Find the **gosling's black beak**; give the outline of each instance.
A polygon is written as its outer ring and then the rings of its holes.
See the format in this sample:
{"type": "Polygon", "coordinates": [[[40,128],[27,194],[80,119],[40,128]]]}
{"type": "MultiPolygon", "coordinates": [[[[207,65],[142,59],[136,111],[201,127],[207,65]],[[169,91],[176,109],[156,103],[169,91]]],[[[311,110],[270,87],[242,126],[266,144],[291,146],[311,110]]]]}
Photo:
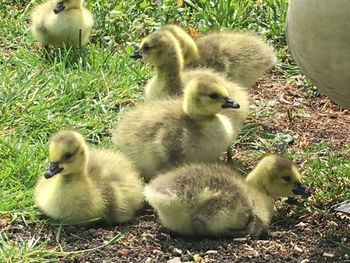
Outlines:
{"type": "Polygon", "coordinates": [[[140,50],[136,50],[132,52],[130,56],[130,58],[137,59],[142,59],[142,54],[141,56],[140,50]]]}
{"type": "Polygon", "coordinates": [[[45,171],[44,176],[47,180],[48,179],[52,177],[57,174],[63,170],[64,169],[59,167],[59,163],[57,162],[51,162],[48,167],[46,173],[45,171]]]}
{"type": "Polygon", "coordinates": [[[53,11],[54,11],[55,14],[59,14],[61,12],[65,9],[65,5],[64,7],[63,2],[57,2],[57,3],[53,11]]]}
{"type": "Polygon", "coordinates": [[[305,185],[303,185],[300,183],[295,183],[292,191],[293,191],[294,194],[299,195],[306,197],[310,195],[310,192],[305,185]]]}
{"type": "Polygon", "coordinates": [[[225,102],[223,102],[225,103],[220,106],[225,109],[226,108],[240,108],[240,105],[228,97],[224,97],[225,102]]]}

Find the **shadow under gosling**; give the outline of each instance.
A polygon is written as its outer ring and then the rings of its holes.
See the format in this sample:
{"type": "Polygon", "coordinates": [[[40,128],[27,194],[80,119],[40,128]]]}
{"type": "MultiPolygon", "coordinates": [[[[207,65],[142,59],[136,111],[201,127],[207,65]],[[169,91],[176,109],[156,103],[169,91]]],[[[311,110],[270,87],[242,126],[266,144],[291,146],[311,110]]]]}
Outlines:
{"type": "Polygon", "coordinates": [[[248,234],[255,238],[261,236],[267,228],[271,220],[274,208],[272,197],[288,196],[294,194],[307,194],[307,188],[300,183],[301,178],[296,168],[290,160],[277,155],[271,155],[262,159],[258,164],[248,175],[245,179],[240,175],[225,166],[218,164],[189,164],[160,175],[151,181],[145,188],[146,199],[156,211],[163,226],[174,232],[185,235],[238,236],[244,236],[248,234]]]}
{"type": "Polygon", "coordinates": [[[255,84],[264,74],[268,70],[276,63],[276,57],[272,48],[262,40],[251,33],[245,32],[216,32],[201,36],[195,40],[187,33],[183,29],[176,25],[166,25],[159,30],[160,32],[165,31],[171,32],[178,40],[180,44],[184,58],[185,69],[190,69],[204,67],[210,68],[222,73],[230,80],[235,82],[245,88],[249,88],[255,84]]]}
{"type": "Polygon", "coordinates": [[[43,177],[38,180],[34,192],[34,196],[37,207],[50,217],[68,223],[78,223],[98,218],[110,223],[122,223],[132,219],[135,213],[143,204],[144,199],[143,192],[143,183],[131,162],[121,154],[104,149],[97,149],[88,146],[84,138],[79,132],[71,130],[62,130],[51,136],[49,143],[49,157],[51,162],[43,177]]]}
{"type": "Polygon", "coordinates": [[[185,89],[184,97],[176,100],[172,99],[155,101],[139,105],[123,114],[112,133],[112,140],[119,148],[124,153],[130,158],[141,172],[144,178],[148,180],[155,176],[158,172],[181,163],[200,161],[206,162],[215,161],[227,148],[231,144],[234,132],[231,123],[228,118],[219,113],[223,110],[234,110],[240,106],[230,98],[226,89],[218,84],[207,83],[201,79],[192,79],[188,84],[185,89]]]}
{"type": "Polygon", "coordinates": [[[34,8],[34,9],[31,15],[31,30],[33,35],[36,40],[46,47],[50,44],[56,47],[62,47],[65,45],[77,47],[85,45],[89,40],[93,24],[93,16],[83,5],[82,0],[50,0],[34,8]]]}

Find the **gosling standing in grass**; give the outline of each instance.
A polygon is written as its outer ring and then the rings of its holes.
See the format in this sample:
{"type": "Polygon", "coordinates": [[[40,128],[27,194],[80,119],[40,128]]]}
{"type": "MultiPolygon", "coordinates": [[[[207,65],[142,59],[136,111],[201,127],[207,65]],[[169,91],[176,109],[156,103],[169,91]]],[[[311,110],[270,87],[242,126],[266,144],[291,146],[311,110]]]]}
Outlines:
{"type": "Polygon", "coordinates": [[[250,33],[236,32],[222,32],[210,33],[200,37],[194,41],[191,36],[178,26],[174,25],[166,25],[159,30],[160,32],[165,31],[171,32],[180,43],[182,53],[184,57],[185,69],[190,69],[204,67],[210,68],[222,73],[229,79],[237,83],[243,87],[249,88],[255,84],[260,77],[276,63],[276,57],[272,48],[270,47],[262,40],[250,33]]]}
{"type": "Polygon", "coordinates": [[[46,47],[50,44],[56,47],[63,47],[64,45],[78,47],[85,45],[89,40],[93,24],[93,19],[92,15],[83,5],[82,0],[50,0],[36,7],[32,13],[31,18],[31,28],[34,38],[46,47]]]}
{"type": "Polygon", "coordinates": [[[179,43],[172,33],[162,30],[149,34],[142,42],[139,51],[134,53],[134,57],[142,57],[144,61],[155,66],[157,73],[147,84],[145,88],[145,100],[148,101],[172,97],[178,97],[182,95],[184,86],[194,79],[200,80],[201,82],[223,87],[228,91],[229,97],[233,98],[241,107],[233,111],[224,110],[222,113],[230,119],[234,132],[233,139],[237,137],[240,132],[242,125],[246,118],[249,112],[249,100],[247,90],[232,82],[228,81],[219,73],[209,69],[200,69],[183,72],[183,57],[181,53],[181,49],[179,43]]]}
{"type": "Polygon", "coordinates": [[[258,237],[268,228],[273,212],[273,197],[286,196],[294,194],[307,194],[307,190],[300,182],[300,176],[296,168],[289,159],[275,155],[264,157],[248,176],[244,179],[238,174],[225,166],[217,164],[191,164],[180,167],[156,177],[145,188],[146,199],[158,214],[163,226],[175,232],[185,235],[211,235],[215,236],[226,235],[240,236],[249,234],[253,237],[258,237]]]}
{"type": "Polygon", "coordinates": [[[214,161],[225,151],[232,141],[234,131],[231,123],[228,118],[219,113],[223,110],[235,110],[240,106],[228,97],[228,91],[218,83],[209,83],[201,79],[194,78],[187,85],[185,89],[184,98],[176,100],[157,100],[135,107],[124,114],[113,132],[112,140],[119,148],[124,153],[131,159],[147,180],[155,176],[158,172],[181,163],[201,161],[206,162],[214,161]]]}
{"type": "Polygon", "coordinates": [[[34,191],[35,202],[39,209],[52,218],[68,223],[77,223],[99,218],[111,223],[121,223],[130,220],[138,209],[142,206],[144,200],[143,193],[143,184],[137,172],[131,162],[122,155],[107,150],[97,149],[88,146],[83,136],[76,131],[68,130],[62,130],[52,136],[49,141],[49,157],[51,162],[43,177],[39,179],[34,191]]]}

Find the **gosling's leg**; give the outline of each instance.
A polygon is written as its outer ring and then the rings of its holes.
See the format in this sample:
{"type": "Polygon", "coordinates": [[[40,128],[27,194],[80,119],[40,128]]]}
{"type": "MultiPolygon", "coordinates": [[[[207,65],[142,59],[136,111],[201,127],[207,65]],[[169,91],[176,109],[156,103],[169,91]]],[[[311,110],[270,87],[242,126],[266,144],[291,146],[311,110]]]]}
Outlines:
{"type": "Polygon", "coordinates": [[[232,145],[231,145],[227,148],[226,153],[226,159],[227,157],[226,161],[228,164],[231,160],[232,162],[233,157],[232,150],[232,145]]]}
{"type": "Polygon", "coordinates": [[[258,216],[254,215],[249,215],[249,220],[245,228],[243,229],[232,229],[225,233],[225,236],[242,237],[246,237],[244,236],[250,235],[252,239],[258,239],[267,234],[266,230],[267,228],[265,224],[258,216]]]}
{"type": "Polygon", "coordinates": [[[267,227],[265,223],[256,215],[252,215],[251,218],[251,219],[247,226],[248,234],[254,239],[258,239],[267,234],[267,227]]]}
{"type": "Polygon", "coordinates": [[[79,46],[80,50],[82,46],[82,31],[83,30],[79,29],[79,46]]]}

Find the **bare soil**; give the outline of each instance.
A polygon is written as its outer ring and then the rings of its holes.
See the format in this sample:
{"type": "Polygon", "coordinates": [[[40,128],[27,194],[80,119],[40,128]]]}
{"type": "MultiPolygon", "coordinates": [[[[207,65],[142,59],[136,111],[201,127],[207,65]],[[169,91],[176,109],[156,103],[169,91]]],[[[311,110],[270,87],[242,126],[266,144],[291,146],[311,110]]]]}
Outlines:
{"type": "Polygon", "coordinates": [[[260,82],[251,92],[251,96],[255,102],[267,101],[272,102],[274,117],[270,115],[266,117],[254,115],[256,122],[273,131],[287,133],[293,135],[296,141],[292,147],[295,148],[302,148],[313,143],[326,142],[336,147],[341,147],[348,143],[350,138],[350,116],[349,111],[341,108],[324,96],[311,97],[307,95],[305,91],[297,85],[298,80],[296,79],[286,83],[285,79],[280,77],[276,74],[271,74],[264,80],[260,82]]]}

